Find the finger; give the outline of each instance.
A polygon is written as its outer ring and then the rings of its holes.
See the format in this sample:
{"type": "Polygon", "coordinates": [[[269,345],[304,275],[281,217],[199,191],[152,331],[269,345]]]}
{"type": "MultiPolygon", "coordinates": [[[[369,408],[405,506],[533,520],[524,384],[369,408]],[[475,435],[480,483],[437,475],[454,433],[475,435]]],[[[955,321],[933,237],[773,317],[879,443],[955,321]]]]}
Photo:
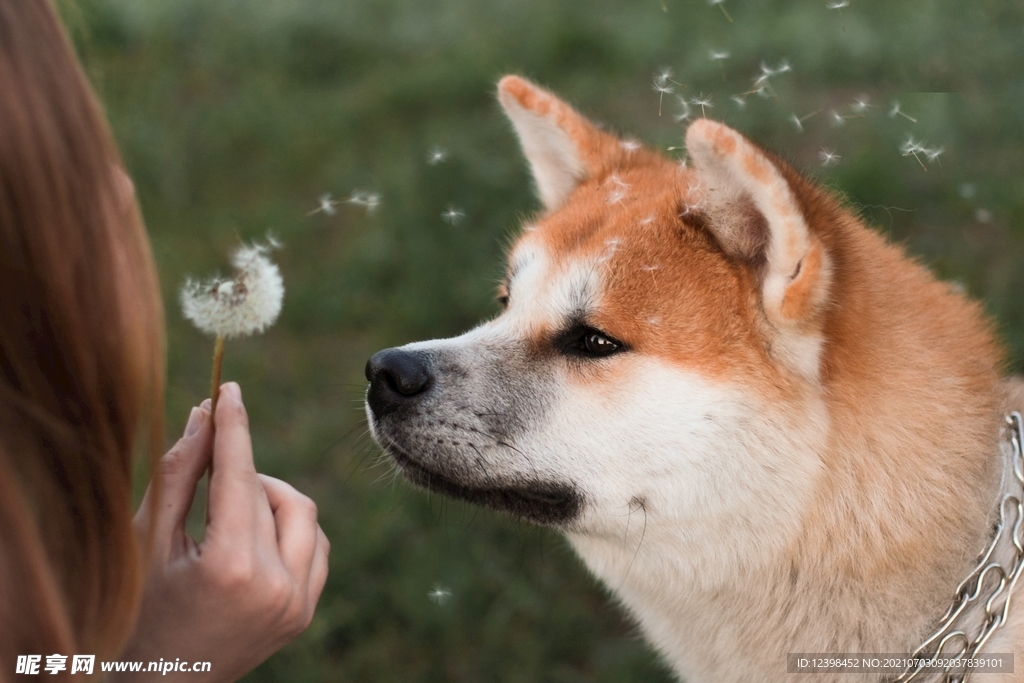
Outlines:
{"type": "Polygon", "coordinates": [[[140,509],[140,522],[147,526],[152,522],[154,541],[166,547],[166,541],[184,529],[185,521],[192,504],[198,482],[208,466],[212,451],[212,425],[208,401],[192,410],[183,437],[160,459],[153,481],[147,490],[140,509]],[[152,510],[154,483],[157,488],[159,510],[152,510]]]}
{"type": "Polygon", "coordinates": [[[209,498],[208,535],[213,532],[212,539],[226,540],[236,545],[250,545],[257,536],[274,538],[274,523],[263,488],[256,474],[247,414],[241,399],[240,389],[236,383],[230,382],[221,386],[216,409],[212,467],[209,498]]]}
{"type": "Polygon", "coordinates": [[[259,478],[263,485],[275,520],[277,541],[282,563],[292,577],[299,582],[306,583],[310,576],[318,544],[317,507],[313,501],[283,481],[260,473],[259,478]]]}
{"type": "Polygon", "coordinates": [[[318,527],[318,540],[312,568],[310,574],[308,589],[308,598],[311,608],[315,608],[326,583],[329,569],[330,542],[322,529],[318,527]]]}

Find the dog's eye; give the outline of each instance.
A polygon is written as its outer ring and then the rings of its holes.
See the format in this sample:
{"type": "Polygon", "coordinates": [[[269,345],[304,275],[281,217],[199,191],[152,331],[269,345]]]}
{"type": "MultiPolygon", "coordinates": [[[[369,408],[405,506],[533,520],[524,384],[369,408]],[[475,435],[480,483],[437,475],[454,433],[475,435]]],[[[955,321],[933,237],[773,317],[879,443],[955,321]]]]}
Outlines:
{"type": "Polygon", "coordinates": [[[509,296],[506,294],[500,294],[496,299],[503,309],[507,309],[509,302],[509,296]]]}
{"type": "Polygon", "coordinates": [[[572,345],[573,350],[579,354],[591,357],[603,357],[608,356],[623,349],[623,345],[619,342],[600,332],[591,328],[585,328],[572,345]]]}

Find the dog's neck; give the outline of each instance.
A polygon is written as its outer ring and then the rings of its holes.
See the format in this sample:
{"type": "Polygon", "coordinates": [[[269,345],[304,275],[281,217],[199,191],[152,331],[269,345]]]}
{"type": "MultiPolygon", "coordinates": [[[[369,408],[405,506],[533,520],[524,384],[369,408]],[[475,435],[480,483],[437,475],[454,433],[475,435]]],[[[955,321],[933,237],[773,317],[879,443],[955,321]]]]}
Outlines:
{"type": "MultiPolygon", "coordinates": [[[[570,540],[591,569],[615,592],[648,637],[683,678],[694,683],[713,681],[786,680],[787,653],[912,653],[933,633],[959,586],[968,575],[978,559],[963,547],[986,548],[1007,495],[1021,500],[1022,487],[1013,470],[1013,460],[1006,455],[1007,441],[998,449],[1000,461],[1008,463],[999,482],[988,492],[989,514],[970,537],[976,543],[965,547],[963,538],[952,537],[929,554],[912,557],[918,548],[904,548],[908,556],[870,575],[857,576],[839,571],[848,552],[837,553],[835,547],[815,556],[798,560],[806,548],[787,555],[785,561],[741,562],[732,567],[718,567],[699,577],[675,555],[670,541],[649,528],[658,522],[648,519],[645,543],[619,546],[607,539],[570,534],[570,540]]],[[[987,585],[984,593],[965,608],[955,623],[969,633],[978,633],[988,615],[985,603],[993,588],[987,585]]],[[[1008,568],[1016,561],[1012,540],[1014,513],[1009,511],[1009,528],[988,559],[1008,568]]],[[[845,537],[835,539],[852,553],[866,527],[851,519],[845,537]]],[[[890,680],[892,675],[836,673],[833,680],[845,683],[890,680]]],[[[938,681],[940,677],[920,675],[914,683],[938,681]]],[[[827,674],[818,674],[814,680],[832,681],[827,674]]],[[[847,572],[859,571],[847,563],[847,572]]]]}

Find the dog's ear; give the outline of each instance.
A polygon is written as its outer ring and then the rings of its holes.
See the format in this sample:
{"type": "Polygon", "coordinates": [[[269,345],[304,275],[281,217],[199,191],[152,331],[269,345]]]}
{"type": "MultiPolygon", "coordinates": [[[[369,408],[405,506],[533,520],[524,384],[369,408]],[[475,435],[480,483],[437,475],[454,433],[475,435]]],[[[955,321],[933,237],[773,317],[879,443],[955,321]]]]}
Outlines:
{"type": "Polygon", "coordinates": [[[617,138],[602,131],[553,94],[518,76],[511,75],[503,78],[498,85],[498,98],[517,133],[524,153],[531,167],[539,196],[545,208],[551,210],[559,208],[580,182],[595,173],[609,157],[622,152],[617,138]]]}
{"type": "Polygon", "coordinates": [[[773,351],[795,369],[812,380],[818,378],[821,315],[828,301],[832,272],[830,256],[820,238],[811,232],[795,188],[788,179],[781,165],[736,131],[722,124],[701,118],[689,126],[686,142],[700,185],[704,190],[704,212],[708,227],[728,255],[746,261],[759,270],[762,307],[774,331],[773,351]]]}

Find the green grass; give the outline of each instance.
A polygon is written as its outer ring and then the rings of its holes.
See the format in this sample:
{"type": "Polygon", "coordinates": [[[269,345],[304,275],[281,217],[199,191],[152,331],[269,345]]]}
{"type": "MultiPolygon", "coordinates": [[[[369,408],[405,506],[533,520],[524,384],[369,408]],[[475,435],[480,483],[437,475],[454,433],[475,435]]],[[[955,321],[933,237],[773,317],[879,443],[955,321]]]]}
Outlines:
{"type": "Polygon", "coordinates": [[[333,547],[330,579],[310,630],[246,679],[253,681],[668,681],[670,677],[557,535],[419,492],[393,477],[366,439],[361,408],[363,364],[374,350],[423,338],[453,335],[496,312],[492,289],[502,270],[503,245],[537,204],[512,132],[493,100],[494,83],[505,72],[519,72],[550,86],[597,120],[663,149],[681,144],[676,102],[667,97],[660,117],[651,74],[671,65],[687,96],[711,94],[709,115],[734,125],[849,198],[868,221],[986,302],[1008,342],[1010,364],[1024,370],[1024,8],[1001,0],[855,1],[840,13],[814,1],[728,0],[733,23],[704,1],[429,0],[221,0],[85,0],[62,6],[90,76],[103,100],[140,198],[159,263],[169,318],[168,423],[176,430],[206,393],[211,344],[181,320],[175,293],[186,274],[203,275],[225,266],[230,247],[272,231],[287,245],[278,255],[287,289],[282,319],[267,335],[227,345],[224,377],[241,381],[251,415],[258,466],[314,496],[333,547]],[[376,214],[343,203],[336,216],[306,215],[325,191],[341,199],[357,188],[384,195],[376,214]],[[794,69],[773,79],[778,98],[748,97],[742,110],[729,97],[748,90],[762,60],[773,66],[787,57],[794,69]],[[927,171],[897,148],[908,132],[947,150],[927,171]],[[830,126],[829,109],[848,116],[853,98],[865,94],[873,106],[861,117],[830,126]],[[439,218],[449,203],[463,208],[467,218],[454,228],[439,218]],[[435,583],[450,588],[453,598],[441,607],[426,598],[435,583]],[[822,168],[817,153],[826,145],[842,156],[835,168],[822,168]],[[430,166],[426,153],[437,144],[450,152],[446,163],[430,166]],[[887,116],[893,99],[919,122],[887,116]],[[800,133],[788,119],[817,111],[800,133]],[[710,48],[731,51],[721,65],[707,58],[710,48]]]}

